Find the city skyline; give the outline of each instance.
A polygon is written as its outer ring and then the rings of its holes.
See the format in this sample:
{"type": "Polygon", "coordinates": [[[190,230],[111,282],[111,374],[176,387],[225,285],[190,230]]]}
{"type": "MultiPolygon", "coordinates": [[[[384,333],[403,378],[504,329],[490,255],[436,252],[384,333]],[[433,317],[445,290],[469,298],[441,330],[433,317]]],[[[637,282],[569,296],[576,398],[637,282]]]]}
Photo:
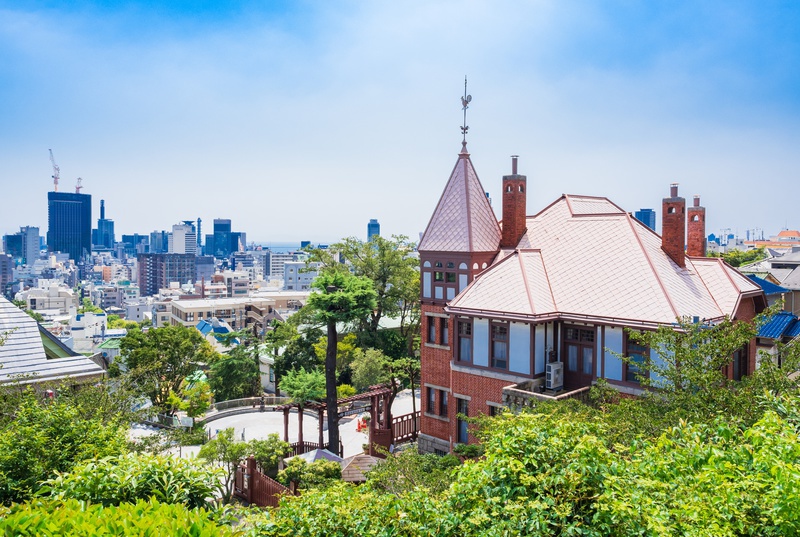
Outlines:
{"type": "Polygon", "coordinates": [[[296,3],[170,3],[41,3],[32,8],[0,0],[0,51],[7,60],[0,69],[0,192],[0,234],[31,225],[47,230],[47,192],[52,191],[50,148],[61,170],[60,192],[73,192],[77,177],[83,177],[83,193],[93,195],[92,226],[104,198],[117,235],[164,230],[185,219],[231,218],[252,242],[295,241],[332,242],[347,236],[363,237],[365,222],[377,217],[384,235],[404,234],[415,240],[426,225],[459,152],[463,77],[469,76],[468,147],[484,188],[498,201],[501,177],[510,171],[510,154],[520,154],[520,171],[529,177],[528,213],[536,214],[563,193],[604,196],[628,211],[658,206],[673,181],[687,200],[698,193],[708,211],[708,234],[729,228],[743,238],[748,229],[760,228],[766,237],[800,225],[792,210],[792,190],[800,165],[800,70],[798,66],[800,7],[790,4],[753,5],[719,2],[637,6],[541,2],[513,6],[487,2],[424,2],[399,5],[296,3]]]}

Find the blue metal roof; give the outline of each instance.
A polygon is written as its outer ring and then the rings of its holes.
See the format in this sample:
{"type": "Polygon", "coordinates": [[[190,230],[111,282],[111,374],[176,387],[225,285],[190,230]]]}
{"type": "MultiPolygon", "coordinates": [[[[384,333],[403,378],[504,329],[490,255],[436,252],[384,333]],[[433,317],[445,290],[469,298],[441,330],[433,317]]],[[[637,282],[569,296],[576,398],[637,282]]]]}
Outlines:
{"type": "Polygon", "coordinates": [[[800,337],[800,320],[796,320],[786,331],[784,335],[791,338],[800,337]]]}
{"type": "Polygon", "coordinates": [[[789,293],[790,290],[779,286],[757,276],[751,274],[747,276],[754,282],[762,288],[766,295],[773,295],[778,294],[789,293]]]}
{"type": "Polygon", "coordinates": [[[781,311],[772,316],[767,323],[760,328],[758,333],[758,337],[775,339],[779,339],[787,335],[787,330],[793,327],[793,325],[797,324],[797,317],[791,313],[785,311],[781,311]]]}

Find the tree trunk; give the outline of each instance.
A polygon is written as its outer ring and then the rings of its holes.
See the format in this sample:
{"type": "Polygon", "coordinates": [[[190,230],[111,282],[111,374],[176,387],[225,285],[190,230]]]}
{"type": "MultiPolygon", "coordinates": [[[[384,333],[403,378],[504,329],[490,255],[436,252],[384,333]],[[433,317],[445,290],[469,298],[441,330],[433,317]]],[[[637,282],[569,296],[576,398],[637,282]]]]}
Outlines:
{"type": "Polygon", "coordinates": [[[338,454],[339,439],[337,393],[336,380],[336,362],[338,342],[338,336],[336,328],[336,322],[330,319],[327,324],[327,344],[325,364],[326,392],[327,419],[328,421],[328,443],[330,451],[338,454]]]}

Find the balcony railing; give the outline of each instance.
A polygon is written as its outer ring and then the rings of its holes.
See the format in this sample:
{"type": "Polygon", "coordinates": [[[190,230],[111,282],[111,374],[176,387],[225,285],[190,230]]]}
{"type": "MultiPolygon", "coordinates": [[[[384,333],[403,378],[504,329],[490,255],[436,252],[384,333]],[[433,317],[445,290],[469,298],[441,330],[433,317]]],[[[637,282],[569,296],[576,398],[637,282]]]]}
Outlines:
{"type": "Polygon", "coordinates": [[[587,395],[592,386],[587,386],[554,394],[550,394],[539,391],[538,387],[533,385],[533,381],[527,381],[522,383],[511,385],[503,388],[502,392],[503,404],[514,412],[519,411],[525,408],[535,408],[537,402],[544,401],[555,401],[574,398],[584,399],[587,395]]]}

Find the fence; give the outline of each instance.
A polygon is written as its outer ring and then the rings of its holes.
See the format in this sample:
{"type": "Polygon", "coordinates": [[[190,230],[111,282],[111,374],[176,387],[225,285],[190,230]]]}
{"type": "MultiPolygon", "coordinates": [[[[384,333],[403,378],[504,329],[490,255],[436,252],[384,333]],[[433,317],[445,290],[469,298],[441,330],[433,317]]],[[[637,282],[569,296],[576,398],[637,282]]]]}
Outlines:
{"type": "MultiPolygon", "coordinates": [[[[261,405],[262,399],[261,397],[248,397],[250,398],[235,399],[219,402],[215,402],[212,406],[213,410],[221,411],[233,408],[248,407],[257,407],[261,405]]],[[[265,406],[273,406],[285,404],[291,401],[288,397],[268,396],[264,396],[263,401],[265,406]]]]}
{"type": "Polygon", "coordinates": [[[292,491],[271,478],[263,474],[257,466],[253,456],[249,458],[237,467],[234,484],[234,495],[250,504],[262,507],[278,507],[280,496],[286,494],[293,495],[292,491]]]}
{"type": "Polygon", "coordinates": [[[416,440],[418,434],[420,429],[420,423],[419,423],[421,412],[417,410],[417,412],[404,415],[393,418],[392,423],[392,435],[394,444],[404,443],[403,442],[416,440]]]}

